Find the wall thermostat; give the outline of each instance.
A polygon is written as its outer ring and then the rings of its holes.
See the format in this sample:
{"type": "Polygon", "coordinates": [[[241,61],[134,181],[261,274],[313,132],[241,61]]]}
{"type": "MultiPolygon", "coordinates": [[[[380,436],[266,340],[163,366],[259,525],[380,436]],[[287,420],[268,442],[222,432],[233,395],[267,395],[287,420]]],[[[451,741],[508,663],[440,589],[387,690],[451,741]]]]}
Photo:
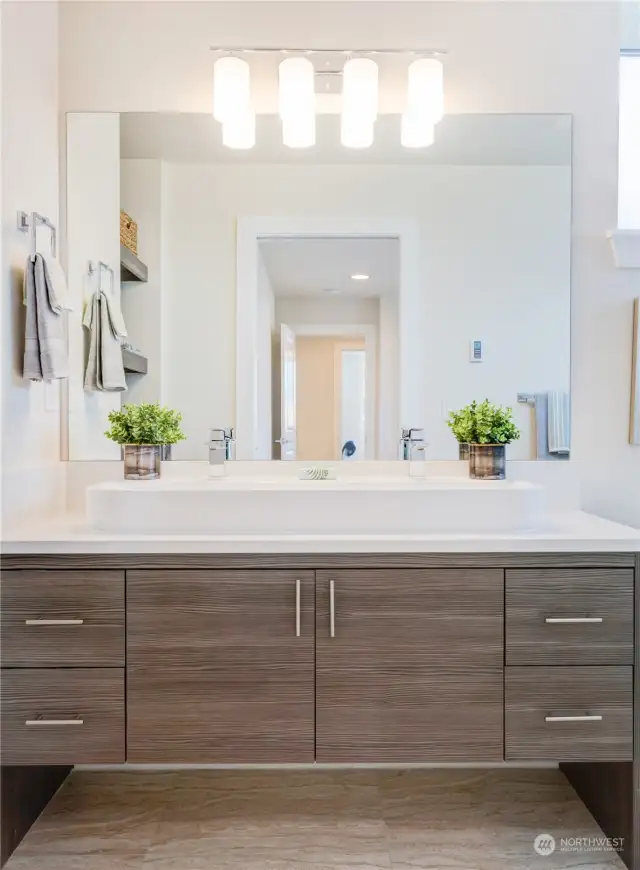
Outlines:
{"type": "Polygon", "coordinates": [[[482,340],[472,340],[470,343],[470,362],[483,362],[483,344],[482,340]]]}

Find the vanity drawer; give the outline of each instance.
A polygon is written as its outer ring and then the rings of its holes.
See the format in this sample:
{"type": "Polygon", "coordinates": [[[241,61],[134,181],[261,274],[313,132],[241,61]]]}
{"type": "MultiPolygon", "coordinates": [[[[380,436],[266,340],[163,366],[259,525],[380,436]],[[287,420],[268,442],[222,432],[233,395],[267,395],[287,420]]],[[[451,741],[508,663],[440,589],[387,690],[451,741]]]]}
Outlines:
{"type": "Polygon", "coordinates": [[[631,665],[633,660],[633,569],[524,569],[506,571],[506,665],[602,665],[606,664],[631,665]]]}
{"type": "Polygon", "coordinates": [[[124,669],[2,669],[2,763],[19,765],[42,764],[73,764],[116,763],[125,761],[125,717],[124,713],[125,681],[124,669]]]}
{"type": "Polygon", "coordinates": [[[99,666],[125,666],[124,571],[47,570],[39,571],[2,571],[2,660],[4,666],[22,667],[99,666]]]}
{"type": "Polygon", "coordinates": [[[632,667],[595,667],[515,668],[506,668],[505,679],[505,760],[619,761],[632,760],[633,717],[632,702],[632,667]]]}

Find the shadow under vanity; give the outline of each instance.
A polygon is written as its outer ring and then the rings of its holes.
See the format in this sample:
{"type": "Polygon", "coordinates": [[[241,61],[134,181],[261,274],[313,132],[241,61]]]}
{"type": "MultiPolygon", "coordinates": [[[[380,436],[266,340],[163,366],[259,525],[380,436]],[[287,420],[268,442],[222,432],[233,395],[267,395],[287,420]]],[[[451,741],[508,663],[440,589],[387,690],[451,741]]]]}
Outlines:
{"type": "Polygon", "coordinates": [[[638,867],[638,806],[640,724],[634,714],[634,689],[638,699],[638,637],[639,553],[609,553],[253,555],[19,555],[3,557],[2,670],[2,746],[5,777],[21,774],[51,794],[72,764],[251,764],[557,762],[609,837],[624,837],[623,857],[629,867],[638,867]]]}

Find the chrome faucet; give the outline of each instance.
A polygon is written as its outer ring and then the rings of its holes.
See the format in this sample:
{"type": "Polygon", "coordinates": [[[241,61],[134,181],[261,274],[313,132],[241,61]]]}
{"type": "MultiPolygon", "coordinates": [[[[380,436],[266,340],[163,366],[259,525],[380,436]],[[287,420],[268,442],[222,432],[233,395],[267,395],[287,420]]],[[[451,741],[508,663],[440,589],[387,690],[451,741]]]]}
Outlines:
{"type": "Polygon", "coordinates": [[[424,460],[424,453],[427,445],[424,439],[424,428],[403,428],[401,431],[401,437],[399,443],[399,458],[403,460],[412,460],[414,457],[414,452],[421,452],[423,456],[419,457],[424,460]]]}
{"type": "Polygon", "coordinates": [[[226,429],[222,428],[213,428],[210,430],[209,443],[209,465],[222,465],[226,461],[235,459],[235,428],[226,429]]]}

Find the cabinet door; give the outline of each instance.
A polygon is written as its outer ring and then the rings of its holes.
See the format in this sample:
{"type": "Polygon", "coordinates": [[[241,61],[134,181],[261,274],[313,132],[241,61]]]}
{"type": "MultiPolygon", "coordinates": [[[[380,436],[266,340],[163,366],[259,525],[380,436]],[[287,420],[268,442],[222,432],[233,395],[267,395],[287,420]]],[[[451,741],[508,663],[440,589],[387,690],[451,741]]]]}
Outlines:
{"type": "Polygon", "coordinates": [[[503,574],[502,570],[384,570],[325,571],[316,573],[316,757],[318,762],[500,761],[503,757],[503,574]]]}
{"type": "Polygon", "coordinates": [[[133,571],[127,573],[128,663],[128,762],[226,763],[313,762],[314,752],[314,574],[307,571],[247,571],[188,570],[182,571],[133,571]]]}

